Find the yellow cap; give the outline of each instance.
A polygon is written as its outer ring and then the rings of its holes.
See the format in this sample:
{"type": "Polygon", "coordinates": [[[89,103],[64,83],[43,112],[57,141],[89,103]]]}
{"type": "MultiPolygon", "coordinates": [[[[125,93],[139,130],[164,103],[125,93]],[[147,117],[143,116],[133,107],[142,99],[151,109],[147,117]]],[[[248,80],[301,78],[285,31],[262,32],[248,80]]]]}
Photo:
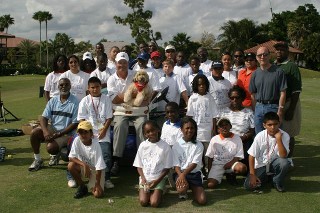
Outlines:
{"type": "Polygon", "coordinates": [[[78,133],[80,129],[88,131],[93,129],[93,128],[90,122],[88,121],[83,121],[79,123],[77,130],[78,133]]]}

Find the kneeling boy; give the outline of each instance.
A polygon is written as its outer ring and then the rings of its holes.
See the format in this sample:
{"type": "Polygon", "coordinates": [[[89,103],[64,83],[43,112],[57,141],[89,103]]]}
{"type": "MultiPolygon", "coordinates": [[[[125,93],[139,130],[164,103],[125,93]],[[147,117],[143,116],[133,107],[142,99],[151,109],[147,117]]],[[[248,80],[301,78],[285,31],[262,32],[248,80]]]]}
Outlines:
{"type": "Polygon", "coordinates": [[[76,199],[84,197],[88,192],[88,187],[96,198],[104,196],[104,184],[105,174],[104,170],[106,167],[102,154],[101,148],[96,138],[93,137],[92,124],[88,121],[82,121],[78,126],[77,133],[78,131],[79,136],[74,139],[72,147],[69,156],[69,160],[68,169],[72,175],[76,182],[79,187],[77,191],[74,196],[76,199]],[[87,186],[85,184],[83,178],[88,178],[89,182],[87,186]]]}

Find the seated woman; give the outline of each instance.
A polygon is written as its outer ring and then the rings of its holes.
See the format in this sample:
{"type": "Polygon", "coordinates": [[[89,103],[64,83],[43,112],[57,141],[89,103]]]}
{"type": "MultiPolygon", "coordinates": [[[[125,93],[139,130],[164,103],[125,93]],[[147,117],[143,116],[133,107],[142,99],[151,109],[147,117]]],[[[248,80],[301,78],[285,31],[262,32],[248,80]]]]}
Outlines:
{"type": "Polygon", "coordinates": [[[228,95],[230,99],[230,106],[222,111],[219,117],[224,117],[228,118],[231,122],[232,126],[231,132],[239,135],[241,139],[243,144],[244,158],[242,161],[248,168],[248,154],[247,152],[251,145],[253,141],[254,135],[254,115],[252,110],[243,106],[242,103],[246,96],[245,91],[240,87],[235,85],[229,90],[228,95]]]}

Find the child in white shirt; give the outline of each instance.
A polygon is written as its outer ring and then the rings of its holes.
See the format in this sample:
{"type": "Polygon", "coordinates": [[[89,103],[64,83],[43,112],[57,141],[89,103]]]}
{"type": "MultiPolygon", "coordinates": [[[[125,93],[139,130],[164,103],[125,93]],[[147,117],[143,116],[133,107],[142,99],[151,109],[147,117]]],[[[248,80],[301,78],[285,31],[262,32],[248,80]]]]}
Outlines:
{"type": "Polygon", "coordinates": [[[158,207],[161,201],[166,181],[165,177],[168,173],[170,168],[173,166],[172,159],[172,151],[169,145],[165,142],[159,138],[160,129],[157,124],[153,121],[145,121],[142,127],[144,135],[147,139],[141,143],[138,149],[133,165],[137,170],[140,176],[139,179],[139,199],[141,206],[146,206],[150,203],[151,207],[158,207]]]}

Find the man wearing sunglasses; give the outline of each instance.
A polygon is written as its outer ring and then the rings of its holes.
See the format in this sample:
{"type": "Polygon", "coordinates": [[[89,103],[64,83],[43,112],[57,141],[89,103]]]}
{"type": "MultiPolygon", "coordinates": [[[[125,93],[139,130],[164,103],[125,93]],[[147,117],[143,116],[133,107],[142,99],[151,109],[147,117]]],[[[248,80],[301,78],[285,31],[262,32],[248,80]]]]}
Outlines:
{"type": "Polygon", "coordinates": [[[283,70],[275,65],[270,63],[270,51],[265,47],[260,47],[257,51],[256,58],[260,65],[260,66],[252,75],[250,81],[249,90],[251,93],[252,102],[252,106],[255,112],[255,116],[254,120],[255,124],[255,130],[256,134],[263,130],[263,118],[264,114],[271,111],[276,112],[279,116],[281,122],[284,114],[284,108],[286,97],[287,82],[283,70]]]}

